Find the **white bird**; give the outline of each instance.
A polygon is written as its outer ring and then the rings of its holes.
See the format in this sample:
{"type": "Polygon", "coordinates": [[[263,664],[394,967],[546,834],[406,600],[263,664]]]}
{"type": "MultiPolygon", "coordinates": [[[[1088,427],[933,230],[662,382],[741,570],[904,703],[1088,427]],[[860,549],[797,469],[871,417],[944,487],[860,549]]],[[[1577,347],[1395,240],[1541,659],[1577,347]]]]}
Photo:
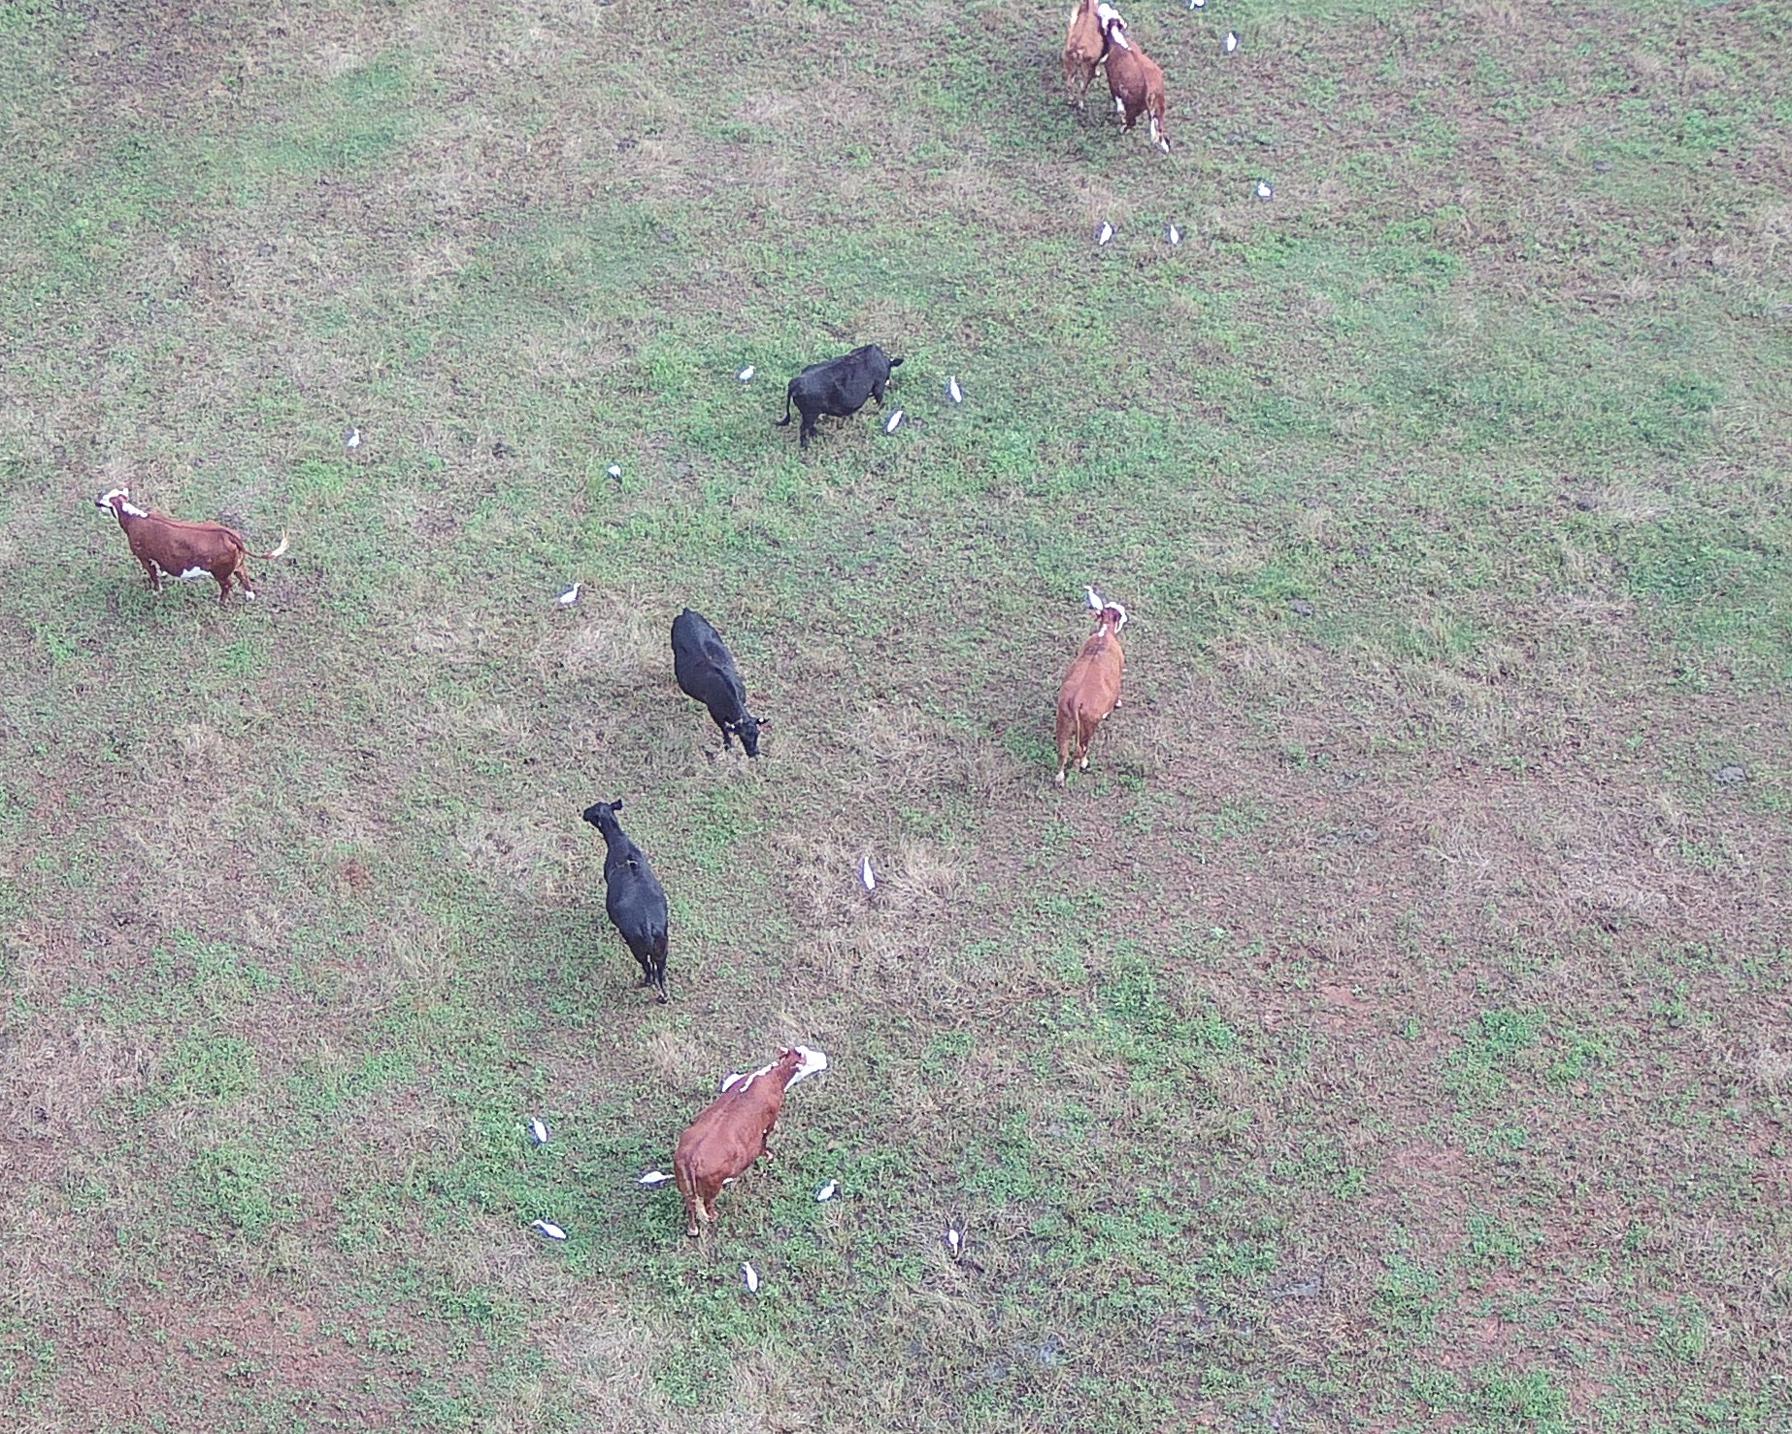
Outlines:
{"type": "Polygon", "coordinates": [[[567,1237],[566,1233],[561,1227],[541,1219],[534,1220],[531,1227],[550,1240],[559,1241],[565,1241],[567,1237]]]}
{"type": "Polygon", "coordinates": [[[613,464],[608,467],[607,472],[608,476],[614,480],[620,480],[622,476],[622,471],[619,465],[613,464]]]}
{"type": "Polygon", "coordinates": [[[1093,611],[1101,611],[1105,605],[1096,590],[1091,586],[1086,586],[1086,598],[1088,607],[1093,611]]]}
{"type": "Polygon", "coordinates": [[[830,1180],[816,1190],[814,1198],[817,1203],[823,1203],[832,1199],[837,1191],[837,1181],[830,1180]]]}
{"type": "Polygon", "coordinates": [[[949,378],[947,386],[947,395],[952,403],[959,404],[963,402],[963,394],[955,375],[949,378]]]}
{"type": "Polygon", "coordinates": [[[950,1251],[955,1258],[961,1253],[963,1240],[963,1230],[953,1225],[948,1225],[945,1235],[945,1239],[950,1251]]]}
{"type": "Polygon", "coordinates": [[[361,441],[360,430],[356,427],[351,427],[346,433],[344,437],[345,449],[352,450],[357,448],[361,441]]]}
{"type": "Polygon", "coordinates": [[[1189,0],[1189,8],[1192,10],[1199,10],[1203,9],[1207,0],[1189,0]]]}
{"type": "Polygon", "coordinates": [[[571,587],[558,596],[556,600],[559,605],[570,606],[578,600],[582,586],[582,580],[574,583],[571,587]]]}
{"type": "Polygon", "coordinates": [[[1182,233],[1172,221],[1168,226],[1166,232],[1166,239],[1170,246],[1175,247],[1179,245],[1182,239],[1182,233]]]}
{"type": "Polygon", "coordinates": [[[1239,39],[1234,32],[1228,31],[1223,41],[1223,49],[1226,54],[1231,54],[1238,48],[1239,39]]]}
{"type": "Polygon", "coordinates": [[[1097,232],[1095,241],[1098,246],[1106,245],[1113,238],[1114,232],[1112,225],[1105,220],[1097,232]]]}
{"type": "Polygon", "coordinates": [[[903,411],[899,409],[890,414],[884,425],[884,431],[888,434],[893,434],[903,421],[905,416],[903,411]]]}
{"type": "Polygon", "coordinates": [[[655,1186],[667,1182],[672,1177],[658,1170],[651,1170],[638,1178],[638,1184],[645,1186],[655,1186]]]}
{"type": "Polygon", "coordinates": [[[756,1294],[759,1287],[759,1276],[750,1263],[743,1262],[741,1268],[744,1286],[749,1294],[756,1294]]]}
{"type": "Polygon", "coordinates": [[[1271,200],[1274,196],[1274,189],[1271,183],[1266,180],[1258,180],[1255,191],[1256,197],[1262,200],[1271,200]]]}
{"type": "Polygon", "coordinates": [[[530,1124],[530,1134],[535,1146],[543,1146],[548,1142],[550,1137],[548,1129],[543,1121],[538,1118],[532,1118],[530,1124]]]}
{"type": "Polygon", "coordinates": [[[750,364],[739,371],[737,378],[741,383],[745,383],[751,380],[755,373],[755,366],[750,364]]]}
{"type": "Polygon", "coordinates": [[[871,859],[868,853],[863,856],[859,874],[862,886],[869,893],[874,893],[876,886],[876,879],[873,869],[871,859]]]}

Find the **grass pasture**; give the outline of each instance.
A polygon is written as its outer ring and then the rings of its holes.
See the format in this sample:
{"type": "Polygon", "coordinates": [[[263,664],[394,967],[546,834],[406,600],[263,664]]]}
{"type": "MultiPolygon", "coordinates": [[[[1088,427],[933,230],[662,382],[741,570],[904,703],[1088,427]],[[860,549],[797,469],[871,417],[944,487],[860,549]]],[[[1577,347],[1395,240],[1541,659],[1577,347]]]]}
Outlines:
{"type": "Polygon", "coordinates": [[[1169,81],[1171,158],[1058,95],[1064,5],[431,0],[295,5],[0,0],[0,632],[0,1428],[73,1431],[1787,1430],[1792,1302],[1792,711],[1792,20],[1769,3],[1232,0],[1125,7],[1169,81]],[[686,1244],[674,1192],[637,1188],[719,1077],[796,1038],[824,1047],[834,1069],[791,1094],[779,1156],[728,1191],[713,1263],[686,1244]],[[195,584],[154,595],[91,498],[119,481],[160,509],[230,520],[288,557],[253,566],[262,600],[223,611],[195,584]],[[615,795],[672,894],[672,1006],[648,1002],[602,913],[601,846],[577,813],[615,795]],[[1051,700],[1081,634],[1086,581],[1129,606],[1127,699],[1067,792],[1051,788],[1051,700]],[[759,764],[708,758],[714,728],[672,687],[666,631],[686,602],[722,627],[771,726],[759,764]],[[828,421],[806,458],[771,420],[797,367],[867,340],[906,356],[892,396],[908,425],[828,421]],[[853,876],[867,851],[884,878],[868,903],[853,876]],[[952,1217],[970,1232],[962,1264],[939,1241],[952,1217]]]}

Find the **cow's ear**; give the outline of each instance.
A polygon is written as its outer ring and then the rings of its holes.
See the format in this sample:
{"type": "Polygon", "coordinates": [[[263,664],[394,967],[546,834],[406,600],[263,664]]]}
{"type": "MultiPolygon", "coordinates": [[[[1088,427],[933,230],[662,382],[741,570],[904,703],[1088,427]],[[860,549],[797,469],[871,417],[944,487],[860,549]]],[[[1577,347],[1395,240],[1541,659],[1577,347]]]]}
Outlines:
{"type": "Polygon", "coordinates": [[[757,716],[756,720],[761,730],[768,729],[772,724],[772,719],[757,716]]]}

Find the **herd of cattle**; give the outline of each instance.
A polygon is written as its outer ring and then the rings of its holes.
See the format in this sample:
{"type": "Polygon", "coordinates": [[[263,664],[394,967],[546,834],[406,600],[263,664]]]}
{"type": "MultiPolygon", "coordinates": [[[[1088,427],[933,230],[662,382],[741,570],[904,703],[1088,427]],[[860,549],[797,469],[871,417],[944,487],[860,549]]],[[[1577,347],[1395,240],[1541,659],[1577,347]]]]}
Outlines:
{"type": "MultiPolygon", "coordinates": [[[[714,1222],[717,1193],[767,1153],[789,1085],[827,1066],[825,1054],[795,1045],[755,1072],[728,1077],[716,1098],[694,1119],[677,1144],[673,1170],[693,1237],[714,1222]]],[[[116,487],[95,499],[96,507],[116,520],[155,592],[164,579],[214,579],[223,605],[234,587],[250,600],[257,596],[245,563],[249,558],[276,559],[287,550],[286,538],[266,553],[252,550],[240,533],[220,523],[182,521],[135,505],[126,487],[116,487]]],[[[1098,69],[1105,65],[1116,110],[1128,131],[1145,114],[1153,143],[1168,153],[1162,71],[1127,35],[1126,21],[1105,2],[1079,0],[1071,15],[1062,67],[1072,103],[1081,108],[1098,69]]],[[[646,855],[618,821],[623,801],[591,804],[581,815],[605,840],[606,915],[641,968],[642,983],[668,1003],[669,903],[646,855]]],[[[1072,760],[1086,771],[1090,746],[1099,725],[1119,706],[1124,659],[1119,636],[1127,611],[1089,587],[1086,594],[1095,622],[1062,683],[1056,709],[1057,785],[1063,786],[1072,760]]],[[[686,607],[671,625],[673,675],[681,691],[704,705],[721,734],[724,753],[737,737],[747,758],[757,758],[767,722],[751,713],[741,675],[723,637],[704,615],[686,607]]],[[[874,344],[802,370],[787,385],[783,427],[800,415],[799,446],[806,449],[822,416],[851,417],[873,400],[881,407],[893,370],[903,363],[874,344]]]]}
{"type": "MultiPolygon", "coordinates": [[[[715,1216],[715,1194],[765,1154],[788,1085],[826,1064],[825,1055],[791,1046],[761,1071],[731,1081],[683,1134],[675,1156],[675,1177],[686,1204],[689,1233],[696,1236],[715,1216]]],[[[219,604],[226,603],[234,584],[251,600],[256,594],[245,566],[247,557],[276,558],[287,550],[285,535],[275,549],[256,554],[239,533],[221,523],[181,521],[133,504],[128,487],[115,488],[95,499],[95,507],[115,518],[155,592],[165,577],[187,580],[210,577],[219,584],[219,604]]],[[[642,982],[669,1003],[668,955],[670,931],[668,898],[646,855],[620,825],[621,800],[594,803],[581,813],[606,844],[606,915],[641,968],[642,982]]],[[[1056,710],[1057,785],[1062,786],[1072,759],[1086,771],[1090,745],[1101,722],[1119,706],[1124,659],[1119,636],[1128,614],[1090,587],[1085,594],[1096,621],[1061,684],[1056,710]]],[[[758,758],[761,736],[772,724],[751,712],[741,671],[721,634],[704,615],[686,607],[671,624],[673,676],[680,690],[704,706],[721,734],[724,753],[738,736],[746,758],[758,758]]],[[[822,364],[803,371],[790,387],[805,419],[840,403],[843,380],[813,381],[822,364]]],[[[880,377],[866,381],[865,395],[879,397],[892,364],[873,345],[841,360],[850,373],[863,377],[874,353],[880,377]]]]}

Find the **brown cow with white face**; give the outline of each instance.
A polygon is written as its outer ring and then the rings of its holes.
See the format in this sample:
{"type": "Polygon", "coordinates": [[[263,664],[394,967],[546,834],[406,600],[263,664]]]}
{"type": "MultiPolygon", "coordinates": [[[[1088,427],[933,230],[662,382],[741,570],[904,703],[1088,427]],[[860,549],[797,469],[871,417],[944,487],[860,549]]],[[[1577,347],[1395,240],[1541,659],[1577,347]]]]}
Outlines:
{"type": "Polygon", "coordinates": [[[1106,70],[1118,117],[1123,121],[1123,130],[1131,131],[1141,113],[1148,116],[1150,139],[1162,152],[1168,154],[1171,148],[1164,122],[1166,106],[1164,78],[1161,68],[1127,35],[1127,21],[1104,2],[1098,7],[1107,43],[1106,70]]]}
{"type": "Polygon", "coordinates": [[[128,488],[118,487],[95,499],[95,507],[117,518],[133,554],[144,567],[152,590],[159,591],[163,575],[184,581],[211,576],[220,586],[219,604],[227,602],[233,581],[250,600],[257,596],[245,566],[246,558],[274,559],[283,554],[288,546],[284,534],[277,548],[263,554],[251,551],[241,534],[217,522],[185,522],[131,504],[128,488]]]}
{"type": "Polygon", "coordinates": [[[1056,730],[1059,764],[1054,783],[1063,787],[1070,758],[1076,755],[1080,769],[1087,771],[1089,746],[1100,723],[1119,706],[1124,656],[1117,634],[1128,618],[1123,606],[1106,601],[1091,587],[1087,599],[1097,615],[1097,627],[1084,643],[1064,681],[1057,704],[1056,730]]]}
{"type": "Polygon", "coordinates": [[[716,1220],[715,1202],[723,1185],[739,1176],[768,1152],[769,1138],[777,1126],[787,1088],[828,1065],[827,1057],[820,1051],[796,1045],[782,1050],[773,1062],[749,1074],[729,1078],[719,1096],[705,1108],[681,1136],[674,1155],[674,1177],[685,1204],[689,1236],[697,1236],[716,1220]]]}

